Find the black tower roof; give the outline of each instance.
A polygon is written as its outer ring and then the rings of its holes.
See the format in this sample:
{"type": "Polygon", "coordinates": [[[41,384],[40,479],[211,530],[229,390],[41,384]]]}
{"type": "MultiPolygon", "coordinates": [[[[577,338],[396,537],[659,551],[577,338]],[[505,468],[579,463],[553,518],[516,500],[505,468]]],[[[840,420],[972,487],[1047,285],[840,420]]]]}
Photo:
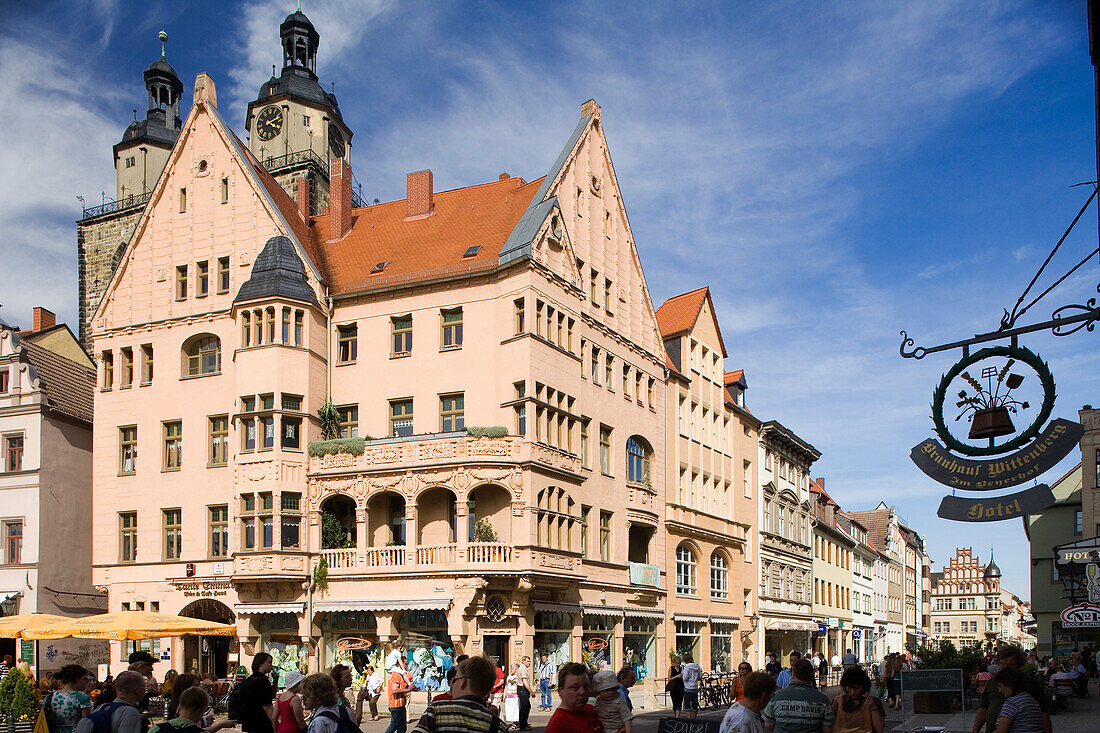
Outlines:
{"type": "Polygon", "coordinates": [[[277,298],[319,305],[314,293],[307,283],[303,263],[298,256],[290,239],[284,236],[276,236],[269,239],[253,264],[250,279],[243,285],[234,299],[234,303],[264,298],[277,298]]]}
{"type": "Polygon", "coordinates": [[[289,97],[329,108],[337,120],[343,122],[335,95],[324,90],[318,81],[316,70],[316,58],[320,35],[306,15],[299,10],[287,16],[280,26],[280,33],[284,65],[278,77],[274,75],[260,87],[254,105],[272,98],[289,97]]]}
{"type": "Polygon", "coordinates": [[[991,558],[989,563],[984,570],[984,578],[1001,578],[1001,570],[995,563],[993,557],[993,551],[991,547],[991,558]]]}
{"type": "MultiPolygon", "coordinates": [[[[166,60],[162,46],[162,56],[147,67],[143,74],[144,81],[148,94],[148,109],[145,120],[134,120],[124,132],[122,140],[114,146],[116,158],[120,149],[138,141],[148,143],[161,147],[171,148],[177,140],[182,124],[179,114],[179,108],[183,90],[183,84],[174,69],[166,60]]],[[[166,42],[168,36],[162,31],[159,36],[162,43],[166,42]]]]}

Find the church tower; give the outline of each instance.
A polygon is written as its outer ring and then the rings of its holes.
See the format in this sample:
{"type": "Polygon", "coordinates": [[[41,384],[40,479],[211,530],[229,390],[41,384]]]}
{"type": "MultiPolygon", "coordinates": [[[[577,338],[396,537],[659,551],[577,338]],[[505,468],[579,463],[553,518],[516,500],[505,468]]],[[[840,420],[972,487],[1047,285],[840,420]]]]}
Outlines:
{"type": "Polygon", "coordinates": [[[130,238],[153,189],[163,170],[181,130],[180,108],[183,84],[165,57],[166,32],[159,33],[163,53],[143,73],[148,96],[148,108],[144,120],[135,119],[124,131],[121,141],[113,146],[116,175],[116,199],[84,210],[78,224],[78,304],[79,338],[86,349],[91,347],[89,331],[90,320],[118,263],[118,259],[130,238]]]}
{"type": "Polygon", "coordinates": [[[343,121],[334,92],[324,90],[318,80],[316,68],[319,33],[300,9],[285,18],[280,26],[283,66],[279,76],[274,75],[262,84],[256,99],[249,103],[246,119],[249,149],[295,201],[302,195],[310,196],[309,213],[316,215],[328,207],[329,162],[340,157],[349,162],[352,133],[343,121]]]}
{"type": "Polygon", "coordinates": [[[162,45],[162,55],[143,72],[148,96],[148,108],[144,121],[134,120],[124,133],[121,141],[113,147],[117,182],[117,199],[121,201],[128,197],[148,194],[154,186],[180,133],[181,126],[180,107],[183,85],[172,66],[166,61],[164,47],[168,35],[162,30],[159,35],[162,45]]]}

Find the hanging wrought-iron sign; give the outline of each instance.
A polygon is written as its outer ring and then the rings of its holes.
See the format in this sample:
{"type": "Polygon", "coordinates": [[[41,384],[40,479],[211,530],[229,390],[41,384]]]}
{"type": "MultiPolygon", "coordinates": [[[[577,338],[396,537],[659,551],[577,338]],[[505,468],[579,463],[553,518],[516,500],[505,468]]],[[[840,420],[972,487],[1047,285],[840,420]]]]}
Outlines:
{"type": "MultiPolygon", "coordinates": [[[[1009,313],[1007,308],[997,331],[929,348],[920,347],[902,330],[901,357],[921,359],[928,354],[961,347],[963,356],[942,376],[932,395],[932,418],[937,438],[926,439],[911,450],[911,459],[920,470],[934,480],[955,490],[982,492],[1003,489],[1035,480],[1076,449],[1084,432],[1079,423],[1061,418],[1050,420],[1056,397],[1054,378],[1047,364],[1034,352],[1017,344],[1018,335],[1048,329],[1059,337],[1084,329],[1091,332],[1100,316],[1095,297],[1083,305],[1065,305],[1055,310],[1048,322],[1019,327],[1016,320],[1099,251],[1099,247],[1029,303],[1023,303],[1073,226],[1098,194],[1094,184],[1092,194],[1009,313]],[[1011,339],[1010,345],[988,346],[971,354],[970,346],[1011,339]]],[[[1048,486],[1041,484],[1010,495],[969,499],[953,495],[944,497],[937,513],[942,518],[968,522],[999,521],[1037,512],[1055,503],[1048,486]]]]}

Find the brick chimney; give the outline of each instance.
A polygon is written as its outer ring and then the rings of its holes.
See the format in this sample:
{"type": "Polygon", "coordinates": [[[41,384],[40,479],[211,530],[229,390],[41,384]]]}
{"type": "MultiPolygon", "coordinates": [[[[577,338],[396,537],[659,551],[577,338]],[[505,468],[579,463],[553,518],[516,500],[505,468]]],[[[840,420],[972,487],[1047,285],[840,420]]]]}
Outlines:
{"type": "Polygon", "coordinates": [[[329,241],[341,240],[350,230],[352,222],[352,171],[350,165],[341,158],[335,158],[330,161],[330,224],[329,241]]]}
{"type": "Polygon", "coordinates": [[[38,332],[50,328],[56,325],[56,314],[42,307],[34,307],[33,312],[33,325],[32,332],[38,332]]]}
{"type": "Polygon", "coordinates": [[[429,169],[407,174],[407,219],[427,216],[433,213],[434,208],[433,189],[433,173],[429,169]]]}
{"type": "Polygon", "coordinates": [[[297,184],[296,196],[299,211],[305,221],[308,223],[310,214],[310,187],[308,178],[301,178],[297,184]]]}

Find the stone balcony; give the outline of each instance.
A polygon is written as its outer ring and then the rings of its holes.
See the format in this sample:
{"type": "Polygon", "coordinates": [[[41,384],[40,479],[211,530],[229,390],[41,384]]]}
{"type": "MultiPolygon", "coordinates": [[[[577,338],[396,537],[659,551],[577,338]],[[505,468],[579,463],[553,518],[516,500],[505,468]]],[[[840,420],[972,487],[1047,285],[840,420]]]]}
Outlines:
{"type": "Polygon", "coordinates": [[[553,447],[514,436],[494,438],[469,436],[464,432],[449,432],[370,440],[366,442],[363,454],[340,453],[309,457],[308,473],[312,476],[403,469],[447,463],[486,462],[507,462],[512,463],[532,461],[575,474],[581,469],[579,456],[553,447]]]}
{"type": "Polygon", "coordinates": [[[327,560],[330,575],[342,575],[369,572],[407,572],[429,567],[435,572],[494,569],[511,566],[521,557],[528,557],[533,553],[518,550],[509,544],[500,542],[468,542],[464,548],[457,543],[409,546],[395,545],[376,547],[323,550],[320,554],[327,560]]]}

